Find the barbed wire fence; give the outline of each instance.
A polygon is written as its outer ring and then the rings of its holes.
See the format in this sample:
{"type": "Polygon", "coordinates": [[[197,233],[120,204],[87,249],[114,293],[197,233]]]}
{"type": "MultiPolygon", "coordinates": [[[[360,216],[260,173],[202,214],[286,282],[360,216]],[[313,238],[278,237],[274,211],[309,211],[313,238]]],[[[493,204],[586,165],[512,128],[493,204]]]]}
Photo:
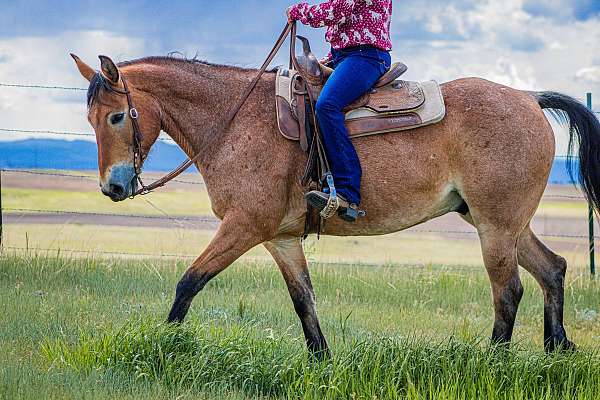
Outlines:
{"type": "MultiPolygon", "coordinates": [[[[14,246],[4,246],[3,241],[4,226],[3,221],[4,212],[11,216],[50,215],[58,215],[78,217],[121,218],[151,221],[167,221],[190,229],[207,228],[217,228],[220,222],[217,218],[204,216],[171,216],[147,200],[151,206],[163,215],[152,215],[108,213],[83,211],[10,207],[4,207],[2,201],[2,174],[23,174],[73,179],[98,180],[95,175],[56,172],[47,170],[34,169],[4,168],[0,171],[0,250],[5,249],[20,251],[32,251],[61,252],[77,254],[101,254],[115,256],[157,257],[152,253],[75,249],[47,248],[34,248],[14,246]]],[[[591,275],[595,276],[595,240],[600,238],[594,234],[594,216],[592,207],[588,203],[589,213],[588,235],[553,233],[542,233],[538,236],[549,238],[580,239],[589,239],[590,268],[591,275]]],[[[0,127],[0,133],[34,135],[47,135],[65,137],[74,137],[95,138],[95,134],[91,132],[84,132],[38,129],[24,129],[4,127],[0,127]]],[[[0,83],[0,87],[40,90],[51,90],[85,92],[87,88],[56,85],[47,85],[8,83],[0,83]]],[[[412,228],[409,232],[428,234],[441,234],[473,236],[478,234],[473,230],[430,229],[412,228]]],[[[543,198],[548,199],[579,201],[587,201],[585,197],[580,195],[545,194],[543,198]]],[[[173,182],[186,185],[204,186],[204,183],[178,179],[174,179],[173,182]]],[[[198,255],[191,255],[160,253],[164,257],[194,258],[198,255]]],[[[600,115],[600,111],[593,111],[592,106],[592,96],[589,92],[585,100],[587,105],[596,115],[600,115]]],[[[157,140],[174,143],[172,139],[161,135],[157,140]]],[[[556,156],[556,158],[566,158],[566,156],[556,156]]]]}

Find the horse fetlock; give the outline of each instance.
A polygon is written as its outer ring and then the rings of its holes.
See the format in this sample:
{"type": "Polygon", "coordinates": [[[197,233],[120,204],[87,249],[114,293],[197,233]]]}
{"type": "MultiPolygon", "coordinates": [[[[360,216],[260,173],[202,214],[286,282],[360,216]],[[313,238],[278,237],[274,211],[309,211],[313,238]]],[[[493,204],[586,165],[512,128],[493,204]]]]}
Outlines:
{"type": "Polygon", "coordinates": [[[186,300],[176,297],[168,317],[167,322],[172,323],[182,323],[188,311],[191,304],[191,299],[186,301],[186,300]]]}
{"type": "Polygon", "coordinates": [[[576,345],[567,338],[564,329],[562,329],[562,332],[556,334],[549,337],[545,339],[544,344],[545,349],[547,353],[558,351],[576,351],[576,345]]]}

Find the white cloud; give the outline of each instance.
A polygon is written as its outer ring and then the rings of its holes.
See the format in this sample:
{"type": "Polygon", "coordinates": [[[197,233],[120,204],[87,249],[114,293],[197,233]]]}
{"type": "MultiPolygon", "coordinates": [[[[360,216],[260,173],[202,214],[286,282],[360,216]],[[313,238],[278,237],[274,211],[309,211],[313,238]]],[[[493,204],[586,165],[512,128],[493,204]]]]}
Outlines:
{"type": "MultiPolygon", "coordinates": [[[[586,92],[593,92],[600,109],[600,18],[577,21],[573,18],[575,0],[430,0],[425,8],[421,0],[407,0],[395,3],[393,30],[394,47],[393,58],[408,63],[408,79],[446,81],[467,76],[479,76],[513,87],[526,90],[556,90],[581,99],[586,92]],[[564,17],[559,13],[555,10],[564,10],[564,17]]],[[[86,87],[68,55],[72,50],[93,66],[98,66],[97,54],[105,53],[118,61],[146,55],[166,53],[154,38],[141,39],[115,35],[102,31],[67,32],[53,37],[21,37],[0,40],[0,81],[86,87]]],[[[90,131],[85,116],[85,93],[0,88],[0,127],[35,129],[90,131]]],[[[169,48],[183,49],[189,57],[196,54],[211,61],[234,63],[245,66],[259,66],[275,39],[262,37],[240,40],[197,40],[188,44],[189,37],[168,44],[169,48]]],[[[314,50],[322,54],[326,49],[322,31],[302,28],[305,35],[310,36],[314,50]]],[[[566,134],[558,133],[558,153],[564,153],[566,146],[566,134]]],[[[287,64],[286,54],[283,50],[275,63],[287,64]]],[[[8,137],[0,133],[0,139],[8,137]]]]}
{"type": "MultiPolygon", "coordinates": [[[[508,0],[504,1],[484,0],[467,6],[464,2],[454,2],[450,5],[435,3],[425,8],[413,1],[405,13],[399,5],[395,10],[399,20],[394,27],[395,49],[393,58],[400,59],[409,65],[408,77],[417,80],[433,79],[447,81],[467,76],[478,76],[522,90],[554,90],[582,99],[587,92],[593,92],[600,109],[600,63],[597,58],[600,53],[600,18],[559,23],[543,14],[535,16],[526,11],[524,0],[508,0]],[[428,14],[426,21],[442,21],[442,33],[433,38],[427,36],[404,39],[401,30],[404,24],[418,30],[409,22],[415,12],[417,16],[428,14]]],[[[557,153],[564,154],[567,146],[567,135],[561,129],[557,134],[557,153]]],[[[557,0],[548,5],[548,10],[564,6],[567,0],[557,0]]]]}
{"type": "MultiPolygon", "coordinates": [[[[99,65],[97,54],[113,55],[115,60],[120,60],[145,55],[144,41],[118,36],[99,31],[87,31],[85,32],[67,32],[55,37],[22,37],[0,40],[0,75],[2,83],[19,83],[55,86],[59,85],[87,88],[87,83],[76,69],[68,52],[74,52],[95,68],[99,65]]],[[[86,119],[85,91],[67,91],[2,87],[0,91],[0,128],[6,128],[30,130],[51,130],[85,132],[92,132],[86,119]]],[[[20,139],[38,135],[7,133],[0,133],[0,140],[20,139]]],[[[68,135],[65,139],[82,139],[68,135]]]]}
{"type": "Polygon", "coordinates": [[[575,79],[591,84],[600,84],[600,67],[586,67],[578,70],[575,75],[575,79]]]}

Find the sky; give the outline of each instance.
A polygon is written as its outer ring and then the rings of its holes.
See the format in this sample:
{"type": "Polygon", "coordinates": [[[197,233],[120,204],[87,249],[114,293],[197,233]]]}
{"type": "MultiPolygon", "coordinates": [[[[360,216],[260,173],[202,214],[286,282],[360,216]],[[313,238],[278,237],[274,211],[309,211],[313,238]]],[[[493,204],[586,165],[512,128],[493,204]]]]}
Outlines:
{"type": "MultiPolygon", "coordinates": [[[[285,10],[292,2],[277,0],[221,0],[217,1],[109,0],[52,1],[44,0],[4,0],[0,14],[0,83],[87,87],[68,54],[73,51],[94,67],[99,67],[97,55],[104,54],[120,61],[151,55],[166,55],[173,52],[214,62],[250,67],[259,67],[285,23],[285,10]]],[[[443,82],[467,76],[478,76],[523,90],[555,90],[583,99],[588,91],[594,93],[600,110],[600,0],[394,0],[392,31],[392,59],[405,62],[410,68],[405,78],[415,80],[433,79],[443,82]]],[[[0,87],[0,128],[13,129],[91,132],[85,116],[85,92],[0,87]]],[[[323,30],[303,27],[300,32],[310,38],[315,52],[322,56],[327,50],[323,30]]],[[[560,130],[557,134],[558,153],[563,154],[566,144],[566,133],[560,130]]],[[[0,140],[20,139],[31,135],[0,132],[0,140]]],[[[274,65],[286,63],[286,51],[282,50],[274,65]]]]}

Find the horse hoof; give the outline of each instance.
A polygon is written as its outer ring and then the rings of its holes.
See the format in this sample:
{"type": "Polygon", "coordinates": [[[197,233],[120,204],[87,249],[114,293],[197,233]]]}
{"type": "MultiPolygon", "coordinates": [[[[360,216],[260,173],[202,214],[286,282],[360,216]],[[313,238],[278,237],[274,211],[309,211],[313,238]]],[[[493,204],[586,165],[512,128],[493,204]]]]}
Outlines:
{"type": "Polygon", "coordinates": [[[556,351],[561,352],[572,352],[576,351],[576,345],[565,337],[559,338],[561,337],[552,337],[547,339],[545,345],[545,349],[547,353],[556,352],[556,351]]]}

